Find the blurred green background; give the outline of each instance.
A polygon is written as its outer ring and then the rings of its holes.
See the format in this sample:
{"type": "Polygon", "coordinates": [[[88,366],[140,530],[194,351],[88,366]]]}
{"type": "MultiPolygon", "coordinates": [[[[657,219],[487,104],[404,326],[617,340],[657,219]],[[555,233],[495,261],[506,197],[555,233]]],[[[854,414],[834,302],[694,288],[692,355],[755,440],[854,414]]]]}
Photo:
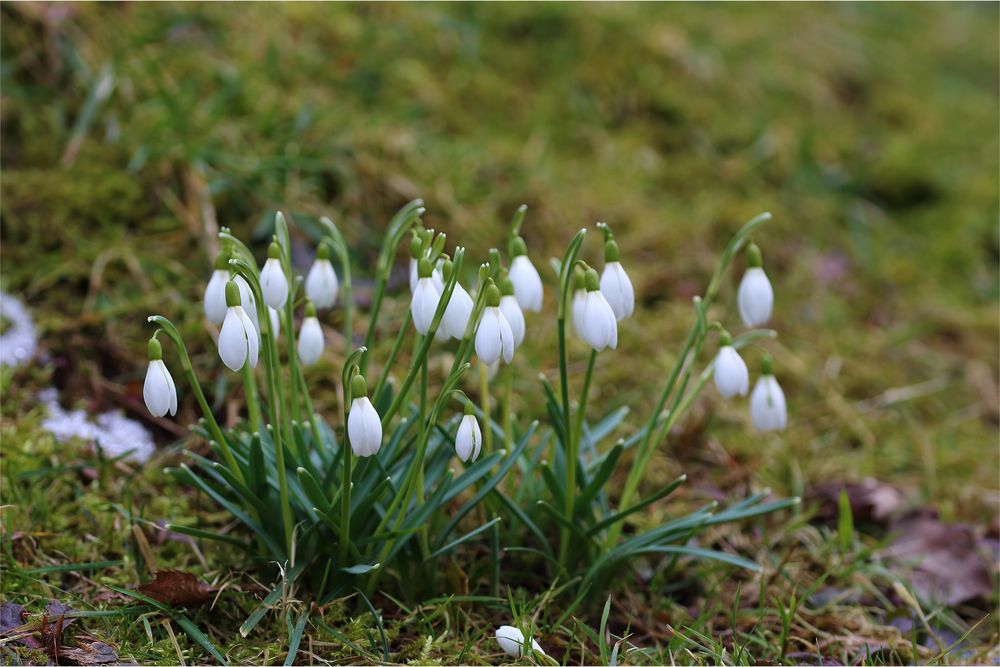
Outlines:
{"type": "MultiPolygon", "coordinates": [[[[371,4],[2,4],[2,18],[2,288],[31,306],[64,400],[123,407],[145,419],[141,401],[147,314],[158,311],[182,323],[201,376],[225,380],[199,305],[215,252],[218,226],[230,226],[263,256],[276,208],[290,213],[298,230],[298,268],[307,269],[319,215],[331,215],[351,241],[362,306],[384,225],[395,210],[415,196],[426,200],[426,221],[478,258],[505,240],[505,225],[518,204],[529,204],[523,235],[549,286],[545,313],[528,317],[529,335],[517,378],[524,394],[536,395],[535,372],[555,373],[553,277],[547,266],[577,229],[605,219],[615,231],[637,290],[637,316],[623,323],[618,352],[599,355],[594,413],[630,403],[629,430],[641,423],[693,317],[689,299],[703,290],[729,235],[760,210],[775,214],[757,237],[776,293],[774,356],[790,407],[789,430],[773,438],[751,433],[744,401],[722,402],[709,390],[654,464],[658,475],[686,471],[705,494],[723,496],[750,485],[806,495],[814,483],[875,477],[901,487],[909,504],[937,506],[945,518],[995,526],[998,506],[998,214],[998,57],[997,4],[371,4]]],[[[21,388],[41,385],[37,370],[4,374],[4,416],[8,426],[33,405],[21,388]]],[[[712,315],[735,330],[739,259],[712,315]]],[[[314,382],[331,389],[344,341],[334,339],[314,382]]],[[[407,306],[403,296],[388,311],[383,330],[391,332],[407,306]]],[[[184,394],[179,424],[193,420],[195,407],[184,394]]],[[[584,254],[600,265],[596,230],[584,254]]],[[[335,405],[331,392],[317,402],[323,410],[335,405]]],[[[518,418],[536,417],[526,401],[518,418]]]]}

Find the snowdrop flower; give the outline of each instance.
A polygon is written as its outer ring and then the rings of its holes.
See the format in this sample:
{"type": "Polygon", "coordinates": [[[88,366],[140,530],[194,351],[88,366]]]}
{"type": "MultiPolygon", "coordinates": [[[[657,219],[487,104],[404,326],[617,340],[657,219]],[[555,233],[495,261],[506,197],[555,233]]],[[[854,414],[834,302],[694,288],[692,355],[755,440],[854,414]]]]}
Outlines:
{"type": "Polygon", "coordinates": [[[720,395],[724,398],[728,398],[738,395],[746,395],[749,389],[749,376],[746,364],[732,345],[732,339],[728,332],[723,331],[720,335],[720,348],[714,363],[713,378],[720,395]]]}
{"type": "Polygon", "coordinates": [[[143,388],[143,397],[148,410],[155,417],[163,417],[169,412],[172,416],[176,415],[177,407],[177,394],[174,382],[162,359],[162,346],[155,338],[151,338],[148,345],[148,356],[149,362],[143,388]]]}
{"type": "Polygon", "coordinates": [[[539,274],[526,253],[526,245],[521,237],[516,237],[512,245],[512,253],[513,257],[509,271],[509,275],[514,285],[514,293],[522,309],[526,311],[540,312],[543,298],[543,285],[539,274]]]}
{"type": "Polygon", "coordinates": [[[579,267],[574,268],[574,288],[571,305],[571,314],[573,326],[578,336],[582,337],[581,330],[584,308],[586,301],[587,291],[585,285],[585,272],[579,267]]]}
{"type": "Polygon", "coordinates": [[[321,357],[324,347],[324,338],[320,323],[316,315],[316,310],[314,305],[311,301],[307,301],[304,320],[301,326],[297,348],[299,358],[305,366],[310,366],[316,363],[321,357]]]}
{"type": "Polygon", "coordinates": [[[260,282],[264,302],[271,308],[278,309],[283,308],[288,296],[288,282],[280,261],[280,248],[277,242],[272,242],[269,247],[267,259],[260,273],[260,282]]]}
{"type": "Polygon", "coordinates": [[[509,277],[505,277],[501,282],[501,290],[500,309],[503,315],[506,319],[511,329],[515,349],[520,346],[525,337],[525,319],[520,305],[514,293],[514,287],[512,282],[509,277]]]}
{"type": "MultiPolygon", "coordinates": [[[[424,252],[423,251],[423,241],[418,233],[414,229],[414,235],[411,241],[410,251],[409,274],[409,285],[411,293],[415,291],[419,276],[419,262],[422,252],[424,258],[429,259],[432,254],[430,250],[424,252]]],[[[431,276],[440,293],[443,291],[445,277],[443,271],[443,259],[439,259],[435,264],[431,276]]],[[[444,238],[443,233],[438,239],[444,238]]],[[[440,242],[441,247],[443,248],[443,242],[440,242]]]]}
{"type": "Polygon", "coordinates": [[[786,428],[787,418],[787,413],[785,397],[783,392],[772,373],[772,362],[770,357],[765,357],[761,376],[757,382],[750,398],[750,410],[752,422],[755,428],[761,431],[780,430],[786,428]]]}
{"type": "Polygon", "coordinates": [[[433,281],[430,261],[422,258],[419,262],[419,277],[412,296],[411,305],[411,314],[416,330],[422,335],[426,335],[429,331],[442,294],[433,281]]]}
{"type": "Polygon", "coordinates": [[[464,415],[459,425],[455,440],[456,455],[464,462],[470,461],[475,462],[480,454],[482,443],[482,433],[477,420],[473,413],[472,403],[466,402],[464,415]]]}
{"type": "Polygon", "coordinates": [[[486,288],[486,305],[476,334],[475,349],[477,355],[484,364],[491,365],[502,357],[506,364],[512,361],[515,347],[513,335],[510,325],[500,309],[500,291],[490,280],[486,288]]]}
{"type": "Polygon", "coordinates": [[[261,328],[259,324],[258,314],[255,297],[253,291],[243,276],[237,274],[233,279],[237,286],[239,291],[241,304],[246,304],[244,311],[252,323],[255,331],[258,337],[258,345],[260,342],[260,334],[261,328]]]}
{"type": "Polygon", "coordinates": [[[306,295],[310,298],[318,309],[327,309],[332,307],[336,302],[339,285],[336,273],[329,259],[330,249],[326,242],[322,242],[318,248],[316,258],[306,277],[305,286],[306,295]]]}
{"type": "Polygon", "coordinates": [[[377,454],[381,447],[382,435],[381,419],[367,396],[367,385],[364,377],[359,374],[352,378],[350,390],[352,398],[348,419],[348,436],[353,453],[360,457],[368,457],[377,454]]]}
{"type": "Polygon", "coordinates": [[[751,327],[761,326],[770,319],[773,305],[773,290],[768,278],[762,267],[762,260],[759,247],[751,242],[747,250],[747,257],[748,267],[739,285],[737,297],[740,316],[746,326],[751,327]]]}
{"type": "MultiPolygon", "coordinates": [[[[522,632],[518,627],[504,625],[499,627],[496,632],[496,639],[501,648],[505,653],[514,658],[520,658],[523,654],[523,649],[526,643],[522,632]]],[[[537,642],[532,637],[531,642],[531,646],[533,650],[545,655],[545,653],[537,642]]]]}
{"type": "Polygon", "coordinates": [[[616,349],[617,345],[617,322],[614,312],[599,288],[599,279],[596,271],[591,268],[587,268],[585,276],[586,297],[581,309],[577,329],[582,339],[596,351],[600,351],[606,348],[616,349]]]}
{"type": "Polygon", "coordinates": [[[600,288],[613,311],[617,320],[621,320],[632,315],[634,308],[634,288],[619,260],[620,253],[617,243],[610,237],[605,244],[605,266],[601,275],[600,288]]]}
{"type": "MultiPolygon", "coordinates": [[[[438,332],[444,331],[445,335],[460,340],[464,338],[467,327],[474,305],[473,300],[467,291],[457,280],[443,316],[438,332]]],[[[443,263],[442,272],[443,277],[449,279],[454,266],[449,259],[443,263]]]]}
{"type": "Polygon", "coordinates": [[[240,290],[236,280],[230,280],[226,286],[227,312],[220,333],[218,343],[220,356],[225,365],[235,372],[242,369],[248,359],[251,367],[256,367],[258,359],[259,343],[257,330],[241,304],[240,290]]]}
{"type": "Polygon", "coordinates": [[[204,311],[207,319],[214,324],[221,324],[225,318],[227,310],[225,290],[230,277],[229,252],[225,248],[216,259],[215,268],[205,290],[204,297],[204,311]]]}

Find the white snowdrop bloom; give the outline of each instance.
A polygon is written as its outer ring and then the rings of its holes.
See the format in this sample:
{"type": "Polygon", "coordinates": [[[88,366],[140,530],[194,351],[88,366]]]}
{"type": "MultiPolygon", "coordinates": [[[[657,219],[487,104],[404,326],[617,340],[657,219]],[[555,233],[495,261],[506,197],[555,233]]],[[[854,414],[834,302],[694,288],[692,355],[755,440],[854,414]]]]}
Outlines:
{"type": "Polygon", "coordinates": [[[586,296],[579,315],[578,332],[582,339],[596,351],[600,351],[606,348],[616,349],[617,345],[617,321],[614,312],[599,288],[599,280],[595,269],[586,269],[586,296]]]}
{"type": "Polygon", "coordinates": [[[288,282],[280,261],[280,248],[276,242],[272,242],[269,248],[268,257],[260,273],[260,282],[264,302],[271,308],[279,309],[283,307],[288,297],[288,282]]]}
{"type": "Polygon", "coordinates": [[[772,287],[768,278],[762,267],[762,261],[759,247],[752,243],[747,249],[748,267],[741,280],[737,295],[738,307],[741,318],[747,327],[756,327],[765,324],[771,317],[774,297],[772,287]]]}
{"type": "Polygon", "coordinates": [[[271,335],[277,337],[280,333],[280,317],[278,311],[274,308],[268,306],[268,311],[270,323],[270,331],[271,335]]]}
{"type": "Polygon", "coordinates": [[[584,306],[585,308],[587,297],[587,290],[582,287],[574,290],[571,305],[571,311],[573,327],[578,336],[582,337],[581,329],[583,320],[584,306]]]}
{"type": "Polygon", "coordinates": [[[321,358],[324,347],[324,338],[321,326],[316,314],[315,306],[308,301],[305,311],[305,316],[299,334],[297,349],[299,358],[305,366],[310,366],[316,363],[321,358]]]}
{"type": "Polygon", "coordinates": [[[253,291],[243,276],[237,274],[233,279],[239,289],[240,299],[244,311],[252,323],[255,331],[258,337],[258,345],[260,342],[260,334],[261,328],[259,324],[258,314],[255,297],[253,291]]]}
{"type": "Polygon", "coordinates": [[[352,401],[348,416],[348,435],[353,453],[360,457],[368,457],[377,454],[380,449],[382,440],[382,429],[381,420],[376,410],[367,396],[367,387],[364,377],[360,375],[356,375],[351,382],[352,401]]]}
{"type": "Polygon", "coordinates": [[[620,262],[620,250],[609,229],[605,223],[598,223],[605,234],[605,266],[601,275],[600,288],[613,311],[617,320],[621,320],[632,315],[634,308],[634,291],[632,283],[620,262]]]}
{"type": "Polygon", "coordinates": [[[162,346],[155,338],[149,340],[148,351],[149,362],[143,388],[143,397],[148,410],[155,417],[162,417],[169,412],[172,416],[176,416],[177,406],[177,394],[175,384],[170,373],[162,360],[162,346]]]}
{"type": "Polygon", "coordinates": [[[321,310],[330,308],[335,304],[339,287],[339,282],[335,271],[329,259],[330,249],[326,242],[322,242],[318,249],[316,258],[306,277],[305,286],[306,295],[312,300],[316,307],[321,310]]]}
{"type": "Polygon", "coordinates": [[[780,430],[786,428],[787,418],[787,412],[785,396],[777,381],[771,372],[770,359],[765,359],[764,366],[764,372],[758,380],[750,397],[750,410],[752,422],[755,428],[761,431],[780,430]]]}
{"type": "Polygon", "coordinates": [[[466,403],[464,416],[460,422],[456,435],[455,442],[456,454],[463,462],[476,461],[480,453],[482,445],[482,434],[478,421],[473,413],[472,404],[466,403]]]}
{"type": "Polygon", "coordinates": [[[473,299],[467,291],[460,283],[456,282],[450,299],[447,305],[439,330],[445,331],[447,336],[460,340],[464,337],[474,305],[473,299]]]}
{"type": "Polygon", "coordinates": [[[259,335],[251,319],[241,305],[240,291],[236,281],[232,280],[226,285],[226,295],[228,307],[219,337],[218,344],[220,356],[225,365],[235,372],[242,369],[245,363],[249,360],[251,367],[256,367],[258,359],[259,345],[259,335]]]}
{"type": "Polygon", "coordinates": [[[720,395],[724,398],[730,398],[737,395],[746,395],[749,389],[749,374],[746,364],[734,347],[728,333],[724,333],[720,338],[720,348],[714,363],[713,378],[720,395]]]}
{"type": "Polygon", "coordinates": [[[421,275],[413,292],[411,303],[411,313],[413,322],[416,329],[421,335],[426,335],[430,328],[442,294],[433,281],[431,268],[428,260],[420,260],[420,271],[421,275]]]}
{"type": "Polygon", "coordinates": [[[487,285],[486,304],[476,335],[475,344],[475,350],[477,355],[483,363],[490,365],[502,358],[506,364],[512,361],[515,349],[513,333],[509,324],[499,307],[500,299],[500,293],[496,286],[491,282],[487,285]]]}
{"type": "MultiPolygon", "coordinates": [[[[526,642],[523,633],[519,628],[512,626],[505,625],[499,627],[496,632],[496,639],[502,650],[508,655],[514,658],[519,658],[523,655],[526,642]]],[[[532,649],[544,655],[545,653],[537,642],[533,638],[530,640],[532,649]]]]}
{"type": "MultiPolygon", "coordinates": [[[[501,297],[499,308],[509,324],[512,333],[515,348],[519,347],[525,338],[526,329],[524,316],[519,303],[512,292],[512,285],[504,285],[504,293],[501,297]]],[[[505,279],[504,282],[509,284],[509,279],[505,279]]]]}
{"type": "Polygon", "coordinates": [[[543,287],[540,275],[526,254],[526,246],[522,238],[516,237],[513,246],[513,258],[509,271],[509,276],[514,286],[514,293],[523,311],[539,312],[542,306],[543,296],[543,287]]]}
{"type": "Polygon", "coordinates": [[[204,292],[204,312],[207,319],[214,324],[221,324],[225,317],[227,309],[225,294],[226,283],[230,280],[230,275],[228,259],[220,255],[225,268],[215,268],[204,292]]]}

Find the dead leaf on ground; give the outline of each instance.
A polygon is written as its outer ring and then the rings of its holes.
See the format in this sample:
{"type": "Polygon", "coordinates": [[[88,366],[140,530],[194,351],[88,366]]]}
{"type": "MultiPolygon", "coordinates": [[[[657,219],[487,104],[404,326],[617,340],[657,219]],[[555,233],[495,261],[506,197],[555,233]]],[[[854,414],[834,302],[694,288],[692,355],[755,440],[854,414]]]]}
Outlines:
{"type": "Polygon", "coordinates": [[[898,535],[883,553],[892,564],[910,569],[909,581],[918,595],[924,599],[952,606],[979,599],[987,599],[994,593],[990,570],[992,559],[992,548],[973,527],[967,524],[945,524],[940,521],[935,511],[925,509],[908,514],[894,524],[893,531],[898,535]]]}
{"type": "Polygon", "coordinates": [[[809,493],[809,500],[820,503],[816,517],[818,521],[829,522],[836,521],[839,515],[839,499],[841,490],[846,491],[855,524],[874,523],[884,526],[904,506],[904,496],[896,487],[872,478],[866,478],[860,482],[833,482],[817,485],[809,493]]]}
{"type": "MultiPolygon", "coordinates": [[[[22,631],[26,631],[30,629],[25,627],[27,616],[26,612],[22,605],[4,602],[0,607],[0,636],[4,636],[17,634],[19,629],[22,631]]],[[[33,649],[40,649],[42,646],[33,635],[28,635],[17,640],[22,644],[33,649]]]]}
{"type": "Polygon", "coordinates": [[[203,604],[211,599],[216,590],[190,573],[177,570],[160,570],[155,573],[153,581],[143,584],[138,587],[139,592],[157,601],[170,606],[194,606],[203,604]]]}
{"type": "Polygon", "coordinates": [[[77,647],[62,649],[61,656],[64,660],[68,660],[78,665],[94,665],[109,664],[117,662],[118,656],[114,648],[107,644],[89,636],[81,636],[76,638],[77,647]]]}

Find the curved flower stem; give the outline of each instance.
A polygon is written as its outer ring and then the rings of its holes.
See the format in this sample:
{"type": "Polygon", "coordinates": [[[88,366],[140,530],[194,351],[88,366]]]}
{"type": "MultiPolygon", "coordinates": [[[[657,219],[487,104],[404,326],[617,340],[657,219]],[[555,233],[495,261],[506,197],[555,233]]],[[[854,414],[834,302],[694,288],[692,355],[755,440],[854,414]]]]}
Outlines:
{"type": "Polygon", "coordinates": [[[182,368],[203,413],[204,419],[212,436],[219,444],[229,469],[241,482],[246,480],[232,453],[227,440],[214,416],[194,373],[192,365],[181,335],[173,323],[168,319],[159,315],[154,315],[147,318],[148,322],[159,325],[175,345],[180,356],[182,368]]]}

